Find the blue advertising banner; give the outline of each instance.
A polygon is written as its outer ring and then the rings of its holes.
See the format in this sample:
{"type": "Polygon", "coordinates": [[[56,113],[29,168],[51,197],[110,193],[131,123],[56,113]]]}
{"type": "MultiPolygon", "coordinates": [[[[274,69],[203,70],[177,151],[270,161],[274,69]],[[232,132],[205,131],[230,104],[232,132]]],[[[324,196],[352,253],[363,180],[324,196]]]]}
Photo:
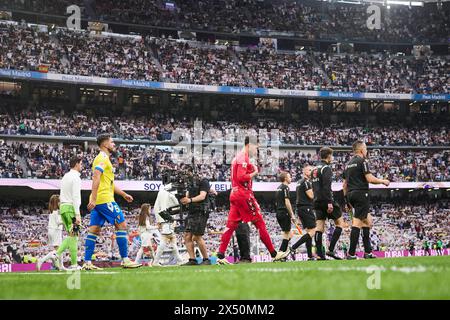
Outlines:
{"type": "Polygon", "coordinates": [[[218,86],[161,82],[134,80],[128,80],[98,77],[94,76],[85,76],[34,72],[36,71],[25,71],[9,69],[0,69],[0,77],[4,77],[17,79],[42,80],[99,85],[103,85],[115,87],[123,87],[139,89],[169,90],[174,91],[197,92],[227,94],[234,94],[273,97],[294,97],[317,98],[332,99],[355,100],[396,100],[419,101],[450,101],[450,94],[445,93],[439,94],[413,94],[391,93],[340,92],[326,91],[298,90],[257,88],[245,87],[218,86]]]}

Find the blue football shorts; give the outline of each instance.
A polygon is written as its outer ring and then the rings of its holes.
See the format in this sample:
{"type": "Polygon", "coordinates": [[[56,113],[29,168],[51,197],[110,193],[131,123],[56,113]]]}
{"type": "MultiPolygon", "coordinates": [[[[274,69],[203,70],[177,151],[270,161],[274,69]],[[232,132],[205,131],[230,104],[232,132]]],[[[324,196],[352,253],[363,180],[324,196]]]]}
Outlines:
{"type": "Polygon", "coordinates": [[[122,211],[116,202],[109,202],[102,204],[96,205],[90,213],[91,214],[90,219],[90,226],[98,226],[102,227],[106,221],[113,225],[121,223],[125,221],[124,215],[122,211]]]}

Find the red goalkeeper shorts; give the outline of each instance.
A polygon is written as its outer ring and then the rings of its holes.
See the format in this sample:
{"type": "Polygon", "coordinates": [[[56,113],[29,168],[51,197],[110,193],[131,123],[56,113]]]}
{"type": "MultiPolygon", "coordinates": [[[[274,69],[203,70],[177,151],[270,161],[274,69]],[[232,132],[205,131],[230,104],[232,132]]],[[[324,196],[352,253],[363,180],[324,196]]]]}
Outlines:
{"type": "Polygon", "coordinates": [[[228,217],[227,227],[237,222],[242,221],[245,223],[250,222],[254,222],[262,219],[260,207],[256,199],[253,194],[240,194],[236,193],[230,196],[230,209],[228,217]]]}

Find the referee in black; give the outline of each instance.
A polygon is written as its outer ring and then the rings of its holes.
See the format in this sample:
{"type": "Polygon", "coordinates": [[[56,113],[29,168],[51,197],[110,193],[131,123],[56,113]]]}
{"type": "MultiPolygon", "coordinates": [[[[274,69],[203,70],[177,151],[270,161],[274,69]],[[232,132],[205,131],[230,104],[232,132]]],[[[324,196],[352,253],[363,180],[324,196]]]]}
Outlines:
{"type": "Polygon", "coordinates": [[[295,251],[298,247],[304,243],[306,243],[306,247],[308,256],[308,260],[315,260],[312,254],[312,239],[314,238],[316,231],[316,218],[313,209],[313,200],[314,196],[310,179],[312,168],[312,166],[308,165],[303,168],[303,177],[298,183],[296,190],[296,199],[297,213],[299,217],[303,227],[307,233],[302,236],[291,248],[291,254],[295,255],[295,251]]]}
{"type": "Polygon", "coordinates": [[[333,150],[328,147],[324,147],[319,150],[320,161],[316,165],[312,172],[312,178],[311,178],[314,196],[313,205],[316,215],[316,221],[317,227],[315,235],[315,240],[317,252],[318,260],[326,260],[326,259],[322,250],[322,241],[325,224],[325,219],[332,219],[336,225],[326,255],[338,260],[342,259],[334,253],[334,251],[336,244],[339,239],[345,224],[342,215],[341,207],[334,201],[332,190],[332,174],[331,163],[333,159],[333,150]]]}
{"type": "Polygon", "coordinates": [[[353,215],[351,232],[350,237],[350,243],[348,259],[356,259],[356,249],[359,239],[361,228],[363,232],[364,258],[375,258],[372,252],[370,240],[370,230],[373,224],[373,220],[370,214],[369,191],[369,183],[376,184],[383,184],[389,187],[390,181],[386,179],[381,179],[377,178],[371,174],[368,163],[367,158],[368,153],[366,144],[362,141],[356,141],[352,146],[353,153],[354,155],[347,165],[344,172],[343,192],[349,208],[353,208],[353,215]]]}
{"type": "Polygon", "coordinates": [[[279,250],[285,253],[288,249],[288,245],[290,240],[291,226],[291,221],[295,221],[292,206],[289,195],[290,193],[289,184],[292,182],[290,174],[286,172],[282,172],[279,177],[281,183],[276,192],[276,217],[282,231],[281,235],[283,239],[279,250]]]}

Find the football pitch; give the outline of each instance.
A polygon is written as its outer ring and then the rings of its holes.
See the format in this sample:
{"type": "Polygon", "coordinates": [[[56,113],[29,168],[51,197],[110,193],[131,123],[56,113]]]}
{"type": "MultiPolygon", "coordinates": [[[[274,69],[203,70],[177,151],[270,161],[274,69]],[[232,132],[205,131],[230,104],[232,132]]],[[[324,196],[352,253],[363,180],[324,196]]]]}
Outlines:
{"type": "Polygon", "coordinates": [[[272,263],[259,263],[224,266],[174,267],[143,267],[132,270],[113,268],[100,271],[83,271],[73,274],[58,271],[17,273],[0,273],[0,299],[203,299],[356,299],[450,299],[450,255],[436,257],[417,257],[348,261],[323,261],[272,263]]]}

